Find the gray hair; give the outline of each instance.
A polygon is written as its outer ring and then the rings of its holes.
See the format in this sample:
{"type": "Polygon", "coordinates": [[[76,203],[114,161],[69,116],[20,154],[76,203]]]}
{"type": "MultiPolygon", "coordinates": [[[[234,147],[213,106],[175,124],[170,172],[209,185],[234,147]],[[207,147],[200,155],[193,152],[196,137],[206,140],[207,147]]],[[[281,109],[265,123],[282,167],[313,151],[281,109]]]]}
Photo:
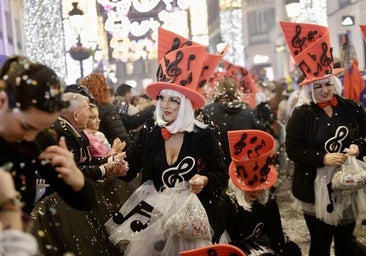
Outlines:
{"type": "Polygon", "coordinates": [[[69,107],[66,108],[61,110],[60,114],[64,116],[67,116],[73,113],[82,107],[85,103],[89,104],[89,100],[88,97],[85,96],[78,93],[67,92],[62,94],[62,99],[69,102],[70,103],[69,107]]]}
{"type": "Polygon", "coordinates": [[[195,119],[195,115],[194,110],[192,106],[191,100],[181,93],[175,90],[169,89],[163,89],[160,93],[166,94],[170,97],[179,97],[181,100],[179,107],[177,119],[171,124],[167,126],[167,122],[163,118],[163,113],[161,107],[161,102],[162,101],[158,100],[155,112],[155,119],[157,123],[160,127],[166,127],[172,133],[182,132],[185,131],[189,132],[193,131],[194,125],[196,125],[201,128],[207,128],[207,125],[195,119]]]}

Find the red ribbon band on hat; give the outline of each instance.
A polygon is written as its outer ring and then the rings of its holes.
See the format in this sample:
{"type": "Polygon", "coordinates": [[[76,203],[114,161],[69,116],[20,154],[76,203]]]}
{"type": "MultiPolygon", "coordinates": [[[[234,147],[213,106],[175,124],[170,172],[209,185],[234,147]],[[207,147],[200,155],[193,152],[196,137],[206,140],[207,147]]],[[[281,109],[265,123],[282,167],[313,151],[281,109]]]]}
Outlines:
{"type": "Polygon", "coordinates": [[[334,95],[333,98],[329,101],[325,102],[321,102],[317,103],[319,107],[324,108],[327,106],[331,106],[334,107],[338,105],[338,101],[336,97],[334,95]]]}

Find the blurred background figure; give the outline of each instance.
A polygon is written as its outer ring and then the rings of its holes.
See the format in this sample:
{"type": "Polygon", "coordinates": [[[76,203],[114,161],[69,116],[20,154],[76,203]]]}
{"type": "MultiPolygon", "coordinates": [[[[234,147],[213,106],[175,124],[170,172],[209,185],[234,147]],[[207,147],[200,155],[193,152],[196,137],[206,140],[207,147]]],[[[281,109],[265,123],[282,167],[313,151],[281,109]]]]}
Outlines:
{"type": "Polygon", "coordinates": [[[227,135],[227,131],[242,129],[259,129],[264,130],[264,125],[257,119],[255,111],[248,104],[243,102],[238,92],[238,86],[236,81],[232,78],[225,78],[219,82],[214,102],[204,107],[203,112],[220,130],[220,140],[222,148],[224,152],[225,160],[227,167],[231,161],[227,135]]]}
{"type": "Polygon", "coordinates": [[[117,87],[114,100],[111,102],[117,107],[119,115],[120,114],[122,113],[126,114],[133,115],[139,112],[139,107],[138,109],[137,105],[131,104],[132,94],[132,87],[127,84],[123,83],[117,87]]]}

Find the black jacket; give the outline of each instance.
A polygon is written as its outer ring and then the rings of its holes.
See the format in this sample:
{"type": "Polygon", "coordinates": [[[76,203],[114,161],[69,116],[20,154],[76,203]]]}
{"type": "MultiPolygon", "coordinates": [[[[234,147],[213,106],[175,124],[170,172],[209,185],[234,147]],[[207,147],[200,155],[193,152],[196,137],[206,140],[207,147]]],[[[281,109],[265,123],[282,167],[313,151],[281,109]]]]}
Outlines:
{"type": "Polygon", "coordinates": [[[280,214],[275,195],[270,194],[268,202],[264,205],[257,202],[252,205],[252,211],[248,211],[238,204],[238,203],[233,192],[226,192],[220,201],[220,207],[222,210],[225,217],[225,225],[232,244],[240,248],[245,252],[249,254],[248,245],[255,243],[257,240],[262,238],[268,240],[271,249],[275,251],[277,256],[285,246],[285,243],[280,214]]]}
{"type": "Polygon", "coordinates": [[[80,169],[84,174],[84,175],[92,180],[97,180],[102,178],[102,173],[99,166],[107,162],[109,160],[106,158],[96,158],[91,156],[89,149],[89,141],[87,137],[84,132],[76,130],[71,123],[62,117],[59,117],[51,126],[57,133],[59,137],[64,136],[68,148],[73,154],[75,161],[80,169]]]}
{"type": "Polygon", "coordinates": [[[76,192],[61,179],[57,177],[58,174],[50,164],[42,164],[37,158],[40,152],[38,145],[29,142],[10,144],[1,138],[0,139],[0,149],[1,147],[0,165],[3,165],[7,163],[12,163],[11,172],[13,176],[16,188],[20,193],[22,202],[24,203],[23,210],[28,213],[29,213],[33,210],[36,192],[36,173],[40,176],[45,179],[47,184],[50,184],[52,189],[58,193],[65,202],[74,208],[80,210],[90,210],[95,207],[96,201],[93,182],[86,178],[85,179],[85,184],[81,191],[76,192]]]}
{"type": "Polygon", "coordinates": [[[142,125],[147,119],[152,117],[156,106],[151,106],[147,108],[132,116],[124,113],[119,114],[117,108],[112,104],[103,104],[98,106],[99,111],[100,125],[99,130],[104,133],[106,137],[110,144],[112,144],[114,139],[118,137],[122,140],[126,142],[126,148],[131,145],[131,141],[132,142],[128,133],[129,130],[135,129],[142,125]]]}
{"type": "MultiPolygon", "coordinates": [[[[316,168],[324,166],[323,159],[326,152],[323,148],[316,147],[317,121],[322,109],[312,102],[311,105],[303,105],[295,108],[288,122],[286,129],[286,151],[289,157],[295,164],[292,188],[293,195],[300,200],[306,202],[315,203],[314,184],[316,176],[316,168]]],[[[344,110],[345,116],[353,128],[349,132],[351,143],[359,146],[359,159],[366,155],[366,114],[361,105],[352,100],[346,99],[336,96],[338,99],[338,106],[344,110]]]]}
{"type": "Polygon", "coordinates": [[[214,122],[214,124],[218,126],[221,132],[220,135],[220,141],[224,152],[225,162],[227,166],[230,164],[231,160],[227,134],[227,131],[236,130],[257,129],[264,130],[264,125],[257,119],[255,111],[247,104],[241,103],[235,106],[226,105],[222,103],[218,100],[213,103],[208,105],[203,108],[203,112],[214,122]]]}

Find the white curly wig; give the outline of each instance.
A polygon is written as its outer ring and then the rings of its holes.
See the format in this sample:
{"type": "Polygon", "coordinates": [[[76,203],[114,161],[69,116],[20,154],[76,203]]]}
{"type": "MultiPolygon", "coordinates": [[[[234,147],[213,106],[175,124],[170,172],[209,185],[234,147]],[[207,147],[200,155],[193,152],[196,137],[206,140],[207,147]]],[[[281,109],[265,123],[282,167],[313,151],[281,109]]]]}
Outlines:
{"type": "Polygon", "coordinates": [[[333,75],[332,76],[306,84],[301,87],[298,100],[296,106],[300,106],[305,104],[309,106],[311,102],[317,103],[317,101],[315,98],[314,94],[314,90],[313,88],[315,83],[322,83],[326,82],[330,80],[334,85],[334,94],[341,95],[343,89],[342,84],[339,78],[333,75]]]}

